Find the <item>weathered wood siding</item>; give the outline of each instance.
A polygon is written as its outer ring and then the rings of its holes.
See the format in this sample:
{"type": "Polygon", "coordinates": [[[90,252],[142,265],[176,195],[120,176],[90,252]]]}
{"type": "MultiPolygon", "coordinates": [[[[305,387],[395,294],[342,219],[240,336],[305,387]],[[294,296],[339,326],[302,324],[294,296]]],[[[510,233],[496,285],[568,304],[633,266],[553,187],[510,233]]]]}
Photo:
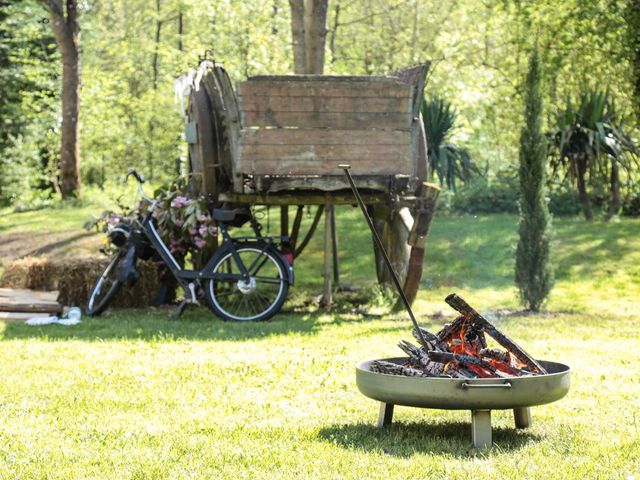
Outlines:
{"type": "Polygon", "coordinates": [[[415,152],[412,133],[415,127],[414,98],[414,86],[387,77],[275,76],[252,77],[238,86],[238,92],[241,130],[238,143],[239,159],[237,173],[260,175],[339,175],[338,163],[351,163],[353,174],[391,176],[398,174],[416,175],[415,152]]]}

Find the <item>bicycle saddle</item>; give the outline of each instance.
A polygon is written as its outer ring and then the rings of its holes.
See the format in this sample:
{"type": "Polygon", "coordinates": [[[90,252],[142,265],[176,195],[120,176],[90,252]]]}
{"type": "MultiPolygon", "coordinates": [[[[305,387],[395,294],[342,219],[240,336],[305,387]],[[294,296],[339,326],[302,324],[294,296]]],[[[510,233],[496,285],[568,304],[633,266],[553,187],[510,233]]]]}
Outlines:
{"type": "Polygon", "coordinates": [[[233,209],[229,209],[219,208],[221,209],[213,208],[212,211],[212,218],[217,221],[226,222],[232,222],[238,215],[247,214],[247,210],[243,208],[233,209]]]}

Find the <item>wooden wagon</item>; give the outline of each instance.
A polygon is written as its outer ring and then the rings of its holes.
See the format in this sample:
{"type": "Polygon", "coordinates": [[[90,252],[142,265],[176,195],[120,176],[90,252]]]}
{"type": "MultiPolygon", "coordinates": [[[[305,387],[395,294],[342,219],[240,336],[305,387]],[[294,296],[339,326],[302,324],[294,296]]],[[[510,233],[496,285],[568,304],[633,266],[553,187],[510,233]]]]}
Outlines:
{"type": "MultiPolygon", "coordinates": [[[[189,145],[189,162],[199,190],[214,200],[240,204],[280,205],[282,234],[290,236],[293,250],[296,255],[302,252],[324,210],[325,214],[325,301],[330,301],[332,262],[334,279],[338,278],[335,224],[333,205],[355,203],[339,164],[350,164],[353,176],[366,202],[408,296],[414,299],[421,279],[425,240],[438,195],[438,188],[426,183],[427,169],[426,141],[420,113],[428,64],[402,70],[385,76],[263,75],[247,78],[234,89],[224,67],[204,60],[193,83],[187,112],[186,139],[189,145]],[[304,205],[318,205],[312,229],[303,241],[298,238],[304,205]],[[297,206],[294,222],[289,229],[289,206],[297,206]],[[334,261],[329,261],[332,249],[334,261]]],[[[389,283],[389,276],[380,256],[376,254],[378,281],[389,283]]]]}

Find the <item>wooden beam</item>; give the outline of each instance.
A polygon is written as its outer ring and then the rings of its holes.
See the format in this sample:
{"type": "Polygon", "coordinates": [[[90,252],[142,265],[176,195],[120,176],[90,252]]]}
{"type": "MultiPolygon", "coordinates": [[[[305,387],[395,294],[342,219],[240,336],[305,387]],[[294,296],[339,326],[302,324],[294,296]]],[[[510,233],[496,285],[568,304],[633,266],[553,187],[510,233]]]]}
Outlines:
{"type": "MultiPolygon", "coordinates": [[[[276,194],[252,194],[228,193],[219,194],[219,201],[246,204],[272,205],[276,206],[281,205],[325,205],[327,196],[323,193],[313,192],[303,192],[276,194]]],[[[337,205],[355,205],[355,200],[352,193],[332,193],[332,204],[337,205]]],[[[389,196],[381,193],[377,194],[362,195],[365,204],[370,205],[381,205],[387,203],[389,196]]]]}
{"type": "Polygon", "coordinates": [[[331,227],[333,208],[330,193],[325,193],[325,207],[324,211],[325,217],[324,246],[323,292],[322,302],[322,306],[326,308],[332,306],[332,277],[331,273],[332,265],[331,259],[332,245],[331,241],[332,237],[331,232],[331,227]]]}

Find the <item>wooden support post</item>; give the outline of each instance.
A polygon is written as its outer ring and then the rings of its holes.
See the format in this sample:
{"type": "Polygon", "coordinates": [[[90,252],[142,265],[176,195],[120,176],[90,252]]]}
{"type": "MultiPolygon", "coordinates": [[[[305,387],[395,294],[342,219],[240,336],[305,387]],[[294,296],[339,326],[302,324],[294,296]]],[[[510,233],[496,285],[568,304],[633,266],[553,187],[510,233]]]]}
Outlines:
{"type": "Polygon", "coordinates": [[[336,225],[335,214],[335,207],[332,203],[331,208],[331,223],[332,245],[333,271],[333,280],[337,288],[339,288],[340,284],[339,259],[338,254],[338,241],[336,225]]]}
{"type": "Polygon", "coordinates": [[[331,230],[332,220],[331,220],[333,211],[330,193],[325,193],[325,210],[324,208],[325,218],[324,245],[324,270],[323,274],[324,278],[324,284],[322,302],[322,306],[329,307],[332,305],[332,264],[331,260],[332,246],[332,239],[331,230]]]}
{"type": "Polygon", "coordinates": [[[284,205],[280,207],[281,213],[281,236],[289,236],[289,224],[288,209],[288,205],[284,205]]]}

